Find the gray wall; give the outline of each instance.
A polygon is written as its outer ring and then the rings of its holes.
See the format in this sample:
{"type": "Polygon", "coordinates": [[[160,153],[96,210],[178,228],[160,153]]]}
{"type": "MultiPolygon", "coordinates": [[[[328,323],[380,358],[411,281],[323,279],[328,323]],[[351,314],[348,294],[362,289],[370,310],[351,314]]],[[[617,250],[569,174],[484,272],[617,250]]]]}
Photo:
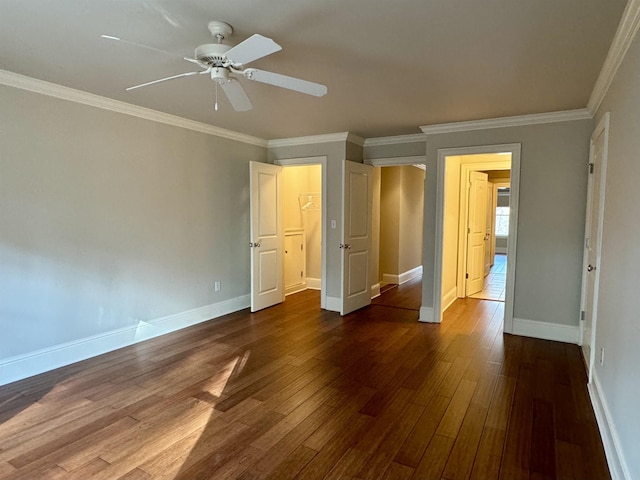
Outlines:
{"type": "Polygon", "coordinates": [[[425,156],[425,141],[413,142],[396,144],[384,145],[365,146],[363,151],[364,159],[367,160],[379,158],[391,158],[409,156],[425,156]]]}
{"type": "Polygon", "coordinates": [[[520,197],[514,308],[514,317],[567,325],[578,325],[584,226],[589,138],[594,125],[592,120],[586,120],[520,127],[513,127],[454,133],[427,135],[427,186],[425,199],[423,307],[433,307],[433,266],[435,239],[435,210],[438,149],[512,143],[521,143],[520,197]]]}
{"type": "Polygon", "coordinates": [[[249,240],[249,161],[266,161],[266,149],[0,85],[0,272],[0,359],[99,334],[248,294],[250,289],[249,255],[246,245],[249,240]],[[222,281],[222,292],[213,293],[213,281],[222,281]]]}
{"type": "Polygon", "coordinates": [[[599,353],[601,348],[605,348],[605,361],[603,366],[596,362],[594,375],[603,400],[608,408],[612,428],[618,438],[622,456],[627,465],[629,478],[640,479],[640,416],[637,409],[640,404],[640,375],[637,370],[640,363],[640,350],[637,343],[640,338],[640,298],[637,291],[640,280],[640,225],[638,211],[640,203],[640,135],[640,35],[636,36],[597,114],[598,121],[606,112],[610,112],[610,127],[603,240],[601,259],[595,349],[599,353]]]}

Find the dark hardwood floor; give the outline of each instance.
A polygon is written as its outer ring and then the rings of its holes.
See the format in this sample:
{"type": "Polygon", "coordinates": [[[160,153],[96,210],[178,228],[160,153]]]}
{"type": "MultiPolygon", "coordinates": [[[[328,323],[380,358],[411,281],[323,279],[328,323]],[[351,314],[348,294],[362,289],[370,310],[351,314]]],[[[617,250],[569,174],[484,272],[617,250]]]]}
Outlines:
{"type": "Polygon", "coordinates": [[[457,301],[446,313],[442,325],[417,323],[421,286],[417,280],[388,291],[367,308],[345,317],[319,309],[319,292],[308,291],[288,297],[284,304],[253,314],[244,311],[0,388],[0,479],[7,479],[298,479],[606,479],[610,478],[586,386],[585,374],[578,346],[501,334],[503,303],[469,299],[457,301]]]}

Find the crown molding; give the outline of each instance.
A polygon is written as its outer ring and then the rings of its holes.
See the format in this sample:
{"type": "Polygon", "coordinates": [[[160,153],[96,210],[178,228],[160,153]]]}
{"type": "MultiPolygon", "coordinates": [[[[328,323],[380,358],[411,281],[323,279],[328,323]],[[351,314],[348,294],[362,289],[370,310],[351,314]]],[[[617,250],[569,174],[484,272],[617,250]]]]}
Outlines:
{"type": "Polygon", "coordinates": [[[619,25],[610,47],[606,58],[594,87],[587,105],[589,112],[594,115],[600,106],[628,50],[638,31],[640,24],[640,0],[629,0],[624,11],[619,25]]]}
{"type": "Polygon", "coordinates": [[[417,134],[394,136],[371,138],[367,138],[364,142],[365,147],[388,145],[404,144],[411,143],[417,143],[426,141],[426,137],[424,133],[419,133],[421,134],[417,134]]]}
{"type": "Polygon", "coordinates": [[[8,86],[94,107],[182,128],[261,147],[267,147],[267,140],[177,116],[138,106],[52,83],[0,69],[0,85],[8,86]]]}
{"type": "Polygon", "coordinates": [[[554,112],[505,117],[459,122],[422,126],[420,127],[424,134],[434,134],[460,132],[496,128],[533,125],[570,121],[592,119],[591,113],[586,109],[571,110],[554,112]]]}
{"type": "Polygon", "coordinates": [[[268,148],[277,147],[282,147],[306,145],[335,142],[345,142],[351,140],[348,138],[352,135],[348,132],[341,132],[337,133],[317,135],[296,137],[279,139],[268,140],[267,143],[268,148]]]}
{"type": "Polygon", "coordinates": [[[427,162],[426,155],[422,155],[418,156],[390,157],[379,158],[365,159],[363,163],[371,165],[375,167],[396,166],[411,165],[416,166],[420,165],[424,166],[427,162]]]}

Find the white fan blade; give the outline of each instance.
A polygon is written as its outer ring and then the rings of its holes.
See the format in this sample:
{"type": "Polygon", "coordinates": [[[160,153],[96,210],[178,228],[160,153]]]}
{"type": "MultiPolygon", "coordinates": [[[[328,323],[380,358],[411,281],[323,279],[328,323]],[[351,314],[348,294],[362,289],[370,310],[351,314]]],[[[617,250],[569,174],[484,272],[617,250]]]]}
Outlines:
{"type": "Polygon", "coordinates": [[[281,46],[271,39],[258,34],[255,34],[244,41],[227,51],[225,55],[234,65],[242,65],[247,64],[253,61],[281,50],[281,46]]]}
{"type": "Polygon", "coordinates": [[[146,49],[152,51],[176,58],[181,58],[192,63],[197,64],[206,68],[206,65],[197,60],[193,58],[187,57],[181,57],[179,55],[166,51],[153,47],[127,40],[122,39],[118,37],[107,35],[101,35],[102,38],[109,40],[117,41],[125,44],[134,46],[140,48],[146,49]]]}
{"type": "Polygon", "coordinates": [[[220,84],[228,99],[235,111],[244,111],[251,110],[253,107],[251,102],[240,83],[234,79],[229,79],[229,81],[220,84]]]}
{"type": "Polygon", "coordinates": [[[208,69],[207,71],[188,72],[156,80],[126,88],[126,91],[128,91],[143,87],[173,79],[200,74],[208,73],[208,69]]]}
{"type": "Polygon", "coordinates": [[[248,79],[292,90],[319,97],[324,96],[327,92],[327,87],[324,85],[296,78],[271,72],[254,69],[246,69],[243,73],[248,79]]]}

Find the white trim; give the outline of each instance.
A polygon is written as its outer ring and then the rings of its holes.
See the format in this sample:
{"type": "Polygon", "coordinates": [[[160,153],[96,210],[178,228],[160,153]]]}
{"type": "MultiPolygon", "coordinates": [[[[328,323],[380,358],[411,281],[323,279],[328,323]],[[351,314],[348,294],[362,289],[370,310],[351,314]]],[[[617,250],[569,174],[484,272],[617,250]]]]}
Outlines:
{"type": "Polygon", "coordinates": [[[509,234],[509,241],[507,249],[507,269],[505,307],[503,329],[504,333],[512,333],[513,325],[514,299],[516,260],[518,206],[519,202],[519,189],[521,150],[521,144],[515,143],[513,144],[489,145],[469,147],[438,149],[436,195],[435,244],[433,302],[433,308],[436,320],[441,323],[442,317],[442,290],[444,201],[445,162],[447,156],[457,156],[484,153],[511,152],[511,180],[509,234]]]}
{"type": "Polygon", "coordinates": [[[322,282],[321,278],[306,277],[306,284],[308,289],[319,290],[321,290],[322,282]]]}
{"type": "Polygon", "coordinates": [[[544,113],[476,120],[429,125],[419,127],[426,135],[459,132],[496,128],[520,126],[551,123],[580,120],[591,119],[593,115],[586,109],[572,110],[544,113]]]}
{"type": "Polygon", "coordinates": [[[596,372],[594,372],[591,382],[587,385],[589,394],[602,440],[612,480],[631,480],[632,478],[621,447],[621,443],[614,424],[596,372]]]}
{"type": "Polygon", "coordinates": [[[340,312],[342,303],[340,298],[327,296],[326,298],[326,302],[325,309],[329,311],[340,312]]]}
{"type": "Polygon", "coordinates": [[[383,137],[371,138],[367,138],[364,142],[364,147],[391,145],[402,144],[415,143],[426,142],[426,137],[424,133],[416,134],[383,137]]]}
{"type": "Polygon", "coordinates": [[[457,286],[453,286],[450,290],[450,291],[443,295],[442,304],[442,308],[443,314],[457,299],[457,286]]]}
{"type": "Polygon", "coordinates": [[[49,96],[106,110],[124,114],[152,121],[182,128],[261,147],[267,147],[267,140],[196,121],[146,108],[48,82],[0,69],[0,84],[49,96]]]}
{"type": "Polygon", "coordinates": [[[381,283],[377,283],[371,286],[371,298],[373,299],[381,295],[380,294],[381,283]]]}
{"type": "Polygon", "coordinates": [[[619,25],[591,94],[587,107],[588,111],[595,115],[603,100],[639,28],[640,24],[640,0],[629,0],[624,11],[619,25]]]}
{"type": "Polygon", "coordinates": [[[422,275],[423,271],[423,265],[418,266],[400,274],[383,274],[382,279],[383,283],[388,284],[395,284],[400,285],[407,282],[412,279],[422,275]]]}
{"type": "Polygon", "coordinates": [[[379,158],[365,159],[363,163],[377,167],[394,166],[403,165],[426,164],[426,155],[421,155],[417,156],[389,157],[379,158]]]}
{"type": "Polygon", "coordinates": [[[434,316],[434,309],[430,307],[427,307],[421,306],[420,309],[419,321],[425,323],[440,323],[441,319],[437,320],[434,316]]]}
{"type": "Polygon", "coordinates": [[[348,141],[350,136],[355,137],[348,132],[339,132],[337,133],[327,134],[307,136],[268,140],[267,148],[295,146],[319,144],[321,143],[340,142],[344,142],[348,141]]]}
{"type": "Polygon", "coordinates": [[[0,360],[0,386],[64,366],[172,332],[250,307],[250,295],[242,295],[228,300],[148,321],[138,321],[137,325],[118,329],[66,343],[53,346],[26,354],[0,360]]]}
{"type": "Polygon", "coordinates": [[[327,234],[328,229],[327,224],[327,205],[328,179],[327,156],[312,156],[310,157],[303,157],[275,160],[274,164],[284,167],[288,166],[305,165],[321,165],[321,223],[322,227],[321,232],[321,277],[319,289],[321,290],[321,309],[328,309],[327,304],[327,294],[326,289],[328,249],[327,234]]]}
{"type": "Polygon", "coordinates": [[[285,296],[301,292],[307,289],[308,287],[305,281],[301,283],[287,287],[285,287],[285,296]]]}
{"type": "Polygon", "coordinates": [[[395,274],[387,274],[383,273],[382,276],[382,283],[386,285],[389,284],[399,285],[399,276],[395,274]]]}
{"type": "Polygon", "coordinates": [[[513,334],[523,336],[541,339],[550,340],[574,344],[578,344],[580,333],[579,326],[564,325],[540,321],[517,318],[513,318],[513,334]]]}

